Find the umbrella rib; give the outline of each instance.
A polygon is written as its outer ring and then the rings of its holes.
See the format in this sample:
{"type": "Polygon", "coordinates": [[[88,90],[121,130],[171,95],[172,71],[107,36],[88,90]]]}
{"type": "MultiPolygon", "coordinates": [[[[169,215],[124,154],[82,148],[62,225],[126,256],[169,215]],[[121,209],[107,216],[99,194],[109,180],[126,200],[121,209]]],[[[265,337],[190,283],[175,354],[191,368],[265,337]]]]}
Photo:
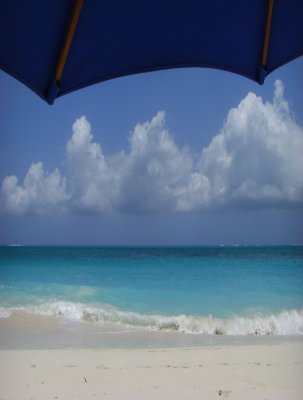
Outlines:
{"type": "Polygon", "coordinates": [[[268,0],[268,7],[267,14],[266,27],[264,39],[262,57],[262,65],[265,69],[267,65],[267,59],[269,44],[270,33],[272,17],[273,10],[273,6],[274,0],[268,0]]]}
{"type": "Polygon", "coordinates": [[[76,0],[73,10],[68,28],[61,51],[57,64],[56,71],[56,77],[55,75],[56,82],[60,82],[63,72],[64,68],[70,48],[72,40],[73,39],[81,9],[83,4],[83,0],[76,0]]]}

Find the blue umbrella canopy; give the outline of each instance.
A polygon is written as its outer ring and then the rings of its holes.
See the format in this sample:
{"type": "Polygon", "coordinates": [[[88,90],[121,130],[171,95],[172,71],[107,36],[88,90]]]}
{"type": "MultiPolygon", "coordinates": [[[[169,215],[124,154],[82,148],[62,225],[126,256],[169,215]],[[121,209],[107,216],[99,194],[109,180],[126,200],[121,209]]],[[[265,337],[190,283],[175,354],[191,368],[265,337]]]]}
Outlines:
{"type": "Polygon", "coordinates": [[[275,69],[303,54],[303,0],[117,0],[0,0],[0,68],[25,84],[50,104],[58,97],[92,84],[126,75],[164,69],[182,67],[206,67],[227,70],[244,76],[260,83],[275,69]]]}

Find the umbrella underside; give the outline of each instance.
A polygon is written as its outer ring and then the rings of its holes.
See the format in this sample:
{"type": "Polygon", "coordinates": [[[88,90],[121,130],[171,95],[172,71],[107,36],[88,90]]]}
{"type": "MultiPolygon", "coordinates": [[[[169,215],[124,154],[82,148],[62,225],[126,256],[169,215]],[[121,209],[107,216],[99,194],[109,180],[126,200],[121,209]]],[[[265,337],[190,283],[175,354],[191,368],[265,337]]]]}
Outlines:
{"type": "Polygon", "coordinates": [[[54,0],[50,1],[32,0],[25,1],[19,0],[0,0],[0,68],[24,83],[50,104],[58,97],[86,86],[125,75],[170,68],[189,67],[205,67],[221,69],[233,72],[262,83],[267,75],[280,66],[302,55],[303,51],[303,0],[235,0],[231,1],[175,0],[126,0],[99,1],[95,0],[54,0]]]}

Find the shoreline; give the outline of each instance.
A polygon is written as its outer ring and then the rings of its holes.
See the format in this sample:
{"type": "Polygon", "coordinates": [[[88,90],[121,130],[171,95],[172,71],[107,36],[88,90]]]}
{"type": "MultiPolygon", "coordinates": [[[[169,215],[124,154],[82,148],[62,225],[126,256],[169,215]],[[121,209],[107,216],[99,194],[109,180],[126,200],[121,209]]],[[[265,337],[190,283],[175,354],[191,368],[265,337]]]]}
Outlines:
{"type": "Polygon", "coordinates": [[[80,321],[65,321],[55,316],[48,317],[37,315],[29,315],[25,313],[17,313],[7,318],[0,318],[0,349],[38,349],[75,349],[129,349],[186,348],[220,346],[270,345],[274,344],[297,343],[303,345],[303,335],[235,335],[192,333],[186,333],[170,330],[136,329],[118,324],[108,323],[98,324],[80,321]]]}
{"type": "Polygon", "coordinates": [[[0,319],[0,400],[75,400],[90,399],[135,400],[143,399],[199,400],[203,399],[252,400],[298,400],[302,398],[303,386],[303,335],[244,335],[240,336],[222,335],[192,334],[170,331],[136,330],[122,331],[114,325],[108,324],[102,328],[101,324],[65,321],[55,316],[49,317],[19,313],[7,318],[0,319]]]}
{"type": "Polygon", "coordinates": [[[0,349],[0,399],[10,400],[33,399],[57,399],[61,400],[86,399],[164,399],[188,399],[197,400],[203,398],[210,399],[253,399],[298,400],[302,398],[303,384],[302,380],[303,368],[303,342],[288,342],[282,343],[262,344],[223,345],[194,347],[127,349],[116,348],[96,349],[0,349]]]}

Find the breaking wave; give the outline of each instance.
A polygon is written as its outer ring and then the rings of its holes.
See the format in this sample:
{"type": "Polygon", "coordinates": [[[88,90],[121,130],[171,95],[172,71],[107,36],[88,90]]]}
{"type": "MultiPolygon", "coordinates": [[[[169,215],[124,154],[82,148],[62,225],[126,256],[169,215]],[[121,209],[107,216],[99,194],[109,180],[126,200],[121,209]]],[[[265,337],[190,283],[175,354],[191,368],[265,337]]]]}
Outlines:
{"type": "Polygon", "coordinates": [[[17,312],[48,316],[54,316],[59,317],[65,320],[99,323],[110,323],[122,325],[126,328],[168,331],[174,331],[191,334],[228,335],[299,335],[303,334],[303,309],[299,310],[287,310],[274,314],[263,315],[259,314],[249,317],[236,316],[231,318],[218,318],[211,316],[202,317],[186,315],[169,316],[144,314],[128,311],[124,311],[109,305],[89,306],[81,303],[77,303],[60,301],[55,301],[37,305],[32,305],[24,307],[0,307],[0,318],[8,318],[12,315],[17,312]]]}

